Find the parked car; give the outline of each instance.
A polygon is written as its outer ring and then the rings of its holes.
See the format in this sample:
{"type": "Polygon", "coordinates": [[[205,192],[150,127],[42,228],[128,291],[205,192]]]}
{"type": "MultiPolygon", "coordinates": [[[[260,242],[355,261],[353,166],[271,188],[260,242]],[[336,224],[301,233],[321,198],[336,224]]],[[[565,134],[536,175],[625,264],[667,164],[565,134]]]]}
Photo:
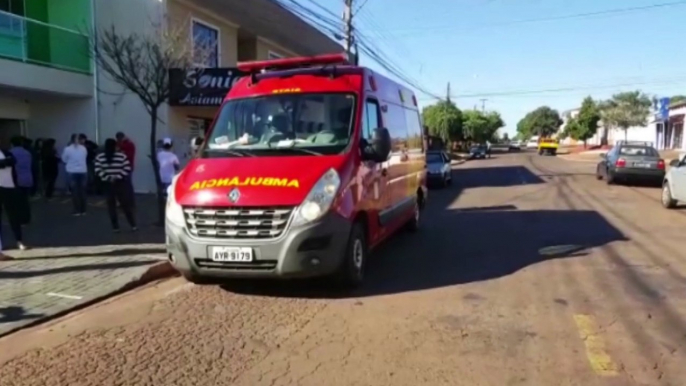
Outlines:
{"type": "Polygon", "coordinates": [[[520,151],[522,143],[519,141],[511,141],[509,145],[509,151],[520,151]]]}
{"type": "Polygon", "coordinates": [[[469,154],[469,158],[472,159],[481,159],[490,158],[490,155],[488,153],[487,147],[484,145],[475,145],[470,148],[469,154]]]}
{"type": "Polygon", "coordinates": [[[664,207],[670,209],[675,208],[679,202],[686,202],[686,152],[677,159],[672,160],[670,163],[670,170],[665,176],[663,183],[661,200],[664,207]]]}
{"type": "Polygon", "coordinates": [[[653,182],[661,186],[665,177],[665,162],[661,159],[658,151],[653,146],[627,143],[620,143],[609,152],[599,155],[603,159],[597,164],[596,173],[597,180],[605,179],[608,184],[641,180],[653,182]]]}
{"type": "Polygon", "coordinates": [[[427,179],[429,184],[434,185],[438,185],[444,187],[452,183],[452,175],[451,162],[449,157],[444,151],[429,151],[426,153],[427,171],[427,179]]]}
{"type": "Polygon", "coordinates": [[[535,139],[530,139],[526,144],[526,149],[538,149],[538,140],[537,138],[535,139]]]}

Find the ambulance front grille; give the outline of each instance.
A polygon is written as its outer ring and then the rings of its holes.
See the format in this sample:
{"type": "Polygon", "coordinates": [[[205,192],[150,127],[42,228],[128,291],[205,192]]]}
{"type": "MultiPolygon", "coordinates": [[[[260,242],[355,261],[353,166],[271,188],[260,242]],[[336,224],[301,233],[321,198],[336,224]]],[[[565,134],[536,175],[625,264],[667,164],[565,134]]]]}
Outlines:
{"type": "Polygon", "coordinates": [[[295,208],[291,207],[239,207],[223,208],[201,207],[183,207],[187,227],[190,233],[196,237],[207,238],[240,239],[267,239],[276,238],[283,234],[295,208]]]}

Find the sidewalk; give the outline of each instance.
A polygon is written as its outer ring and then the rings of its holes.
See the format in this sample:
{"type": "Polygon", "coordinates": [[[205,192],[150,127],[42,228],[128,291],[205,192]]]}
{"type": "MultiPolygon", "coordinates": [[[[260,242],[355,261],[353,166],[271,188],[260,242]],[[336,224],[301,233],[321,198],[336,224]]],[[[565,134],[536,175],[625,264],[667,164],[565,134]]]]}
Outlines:
{"type": "Polygon", "coordinates": [[[122,234],[114,234],[111,230],[106,211],[100,198],[89,199],[88,215],[81,217],[71,217],[71,203],[65,198],[57,198],[50,202],[35,199],[32,205],[33,223],[25,228],[25,241],[32,249],[25,251],[13,250],[14,243],[8,224],[3,223],[3,244],[8,249],[4,252],[16,260],[0,262],[0,337],[15,330],[65,313],[121,291],[129,287],[164,276],[172,274],[171,266],[166,262],[163,229],[153,226],[155,205],[153,196],[140,196],[137,201],[140,230],[136,233],[128,232],[126,223],[121,215],[122,234]]]}

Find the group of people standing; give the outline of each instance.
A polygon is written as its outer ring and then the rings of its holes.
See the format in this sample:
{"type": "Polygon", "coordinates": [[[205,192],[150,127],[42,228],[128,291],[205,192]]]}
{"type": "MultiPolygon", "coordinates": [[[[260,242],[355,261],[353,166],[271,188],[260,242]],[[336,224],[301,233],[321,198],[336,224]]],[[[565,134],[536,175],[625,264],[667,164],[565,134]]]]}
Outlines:
{"type": "MultiPolygon", "coordinates": [[[[33,142],[23,137],[12,138],[9,150],[0,150],[0,217],[4,211],[19,249],[23,250],[27,249],[23,236],[22,228],[31,222],[30,197],[40,191],[47,200],[53,198],[55,183],[59,174],[59,164],[64,164],[73,206],[73,215],[78,217],[87,214],[87,190],[106,194],[109,215],[114,232],[119,232],[117,202],[121,208],[132,230],[137,229],[134,213],[135,201],[131,178],[134,168],[136,149],[133,142],[122,132],[116,134],[116,139],[112,138],[106,140],[102,149],[83,134],[73,134],[69,143],[59,155],[56,149],[54,139],[37,140],[34,147],[33,142]]],[[[0,236],[0,260],[10,259],[2,251],[2,242],[0,236]]]]}

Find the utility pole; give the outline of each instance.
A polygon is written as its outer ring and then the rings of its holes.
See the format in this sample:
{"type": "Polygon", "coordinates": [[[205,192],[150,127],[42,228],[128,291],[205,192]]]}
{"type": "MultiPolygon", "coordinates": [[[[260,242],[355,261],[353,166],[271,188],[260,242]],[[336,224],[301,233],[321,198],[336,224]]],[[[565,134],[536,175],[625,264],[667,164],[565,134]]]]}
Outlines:
{"type": "Polygon", "coordinates": [[[451,102],[451,91],[450,82],[448,82],[447,85],[446,100],[447,102],[451,102]]]}
{"type": "Polygon", "coordinates": [[[485,112],[485,102],[489,99],[483,98],[481,99],[480,100],[482,104],[482,112],[485,112]]]}
{"type": "Polygon", "coordinates": [[[353,20],[353,0],[345,0],[345,7],[343,16],[345,36],[344,39],[345,40],[344,45],[345,50],[349,58],[353,58],[353,54],[352,51],[354,42],[353,29],[352,18],[353,20]]]}

